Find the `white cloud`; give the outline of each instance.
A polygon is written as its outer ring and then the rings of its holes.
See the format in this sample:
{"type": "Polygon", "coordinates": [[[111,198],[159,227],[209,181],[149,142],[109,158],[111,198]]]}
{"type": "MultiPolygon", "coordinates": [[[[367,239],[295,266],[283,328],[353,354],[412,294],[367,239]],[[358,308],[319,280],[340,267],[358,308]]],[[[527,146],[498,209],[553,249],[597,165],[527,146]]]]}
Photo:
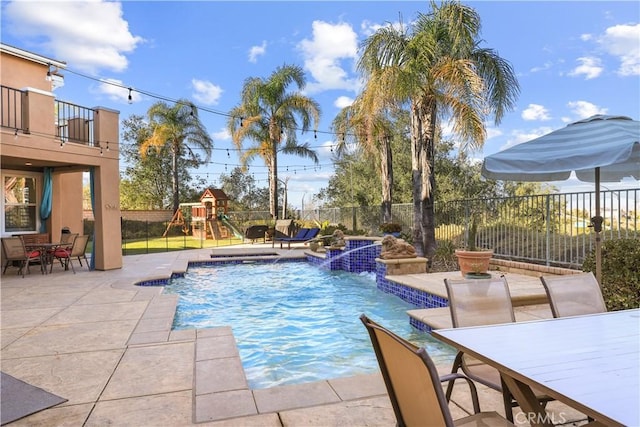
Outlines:
{"type": "Polygon", "coordinates": [[[138,45],[145,40],[130,33],[128,23],[123,17],[121,2],[95,0],[93,1],[69,1],[61,2],[37,1],[14,1],[6,5],[3,10],[8,21],[8,30],[15,35],[31,39],[38,49],[52,54],[57,59],[67,62],[71,68],[92,72],[102,69],[120,72],[126,69],[129,63],[125,54],[133,52],[138,45]]]}
{"type": "Polygon", "coordinates": [[[603,69],[600,58],[594,57],[581,57],[576,60],[581,63],[568,74],[571,76],[579,76],[584,75],[586,80],[592,79],[598,77],[602,73],[603,69]]]}
{"type": "Polygon", "coordinates": [[[603,49],[611,55],[617,57],[620,61],[620,66],[617,72],[623,76],[635,76],[640,75],[640,23],[633,25],[617,25],[607,28],[604,34],[598,40],[603,49]]]}
{"type": "Polygon", "coordinates": [[[340,109],[342,109],[349,106],[353,104],[354,100],[353,98],[345,96],[339,96],[334,102],[334,106],[335,106],[340,109]]]}
{"type": "Polygon", "coordinates": [[[502,131],[497,128],[493,127],[487,127],[486,129],[487,135],[486,139],[488,140],[493,138],[501,136],[503,133],[502,131]]]}
{"type": "Polygon", "coordinates": [[[533,73],[549,70],[553,65],[553,63],[549,61],[547,61],[541,66],[534,67],[530,69],[530,72],[533,73]]]}
{"type": "Polygon", "coordinates": [[[91,92],[101,95],[106,95],[108,99],[116,102],[127,103],[132,103],[139,102],[142,98],[141,94],[134,89],[130,91],[129,88],[125,87],[122,81],[117,79],[103,79],[102,82],[91,92]],[[129,100],[129,95],[131,96],[131,100],[129,100]]]}
{"type": "Polygon", "coordinates": [[[304,68],[309,71],[315,81],[310,83],[306,88],[310,93],[333,89],[357,90],[358,82],[355,77],[350,77],[348,72],[344,68],[343,61],[352,61],[348,65],[353,69],[353,61],[356,57],[358,45],[357,36],[350,25],[346,23],[333,24],[322,21],[314,21],[312,25],[313,31],[312,39],[304,39],[298,44],[298,48],[302,51],[304,59],[304,68]]]}
{"type": "Polygon", "coordinates": [[[587,101],[571,101],[566,104],[579,119],[587,118],[597,114],[607,114],[608,109],[599,107],[587,101]]]}
{"type": "Polygon", "coordinates": [[[501,147],[500,150],[501,151],[515,145],[537,138],[551,132],[553,129],[549,127],[542,127],[528,131],[516,130],[512,131],[510,136],[507,140],[506,144],[501,147]]]}
{"type": "Polygon", "coordinates": [[[266,52],[267,42],[263,41],[261,45],[257,46],[252,46],[249,51],[249,61],[256,64],[258,56],[263,56],[266,52]]]}
{"type": "Polygon", "coordinates": [[[192,85],[195,92],[193,94],[194,99],[200,103],[207,105],[213,105],[217,104],[220,98],[223,91],[220,86],[218,86],[208,81],[195,79],[192,79],[192,85]]]}
{"type": "Polygon", "coordinates": [[[222,127],[219,131],[215,132],[214,131],[211,135],[215,142],[216,141],[220,141],[222,140],[227,141],[231,140],[231,136],[227,129],[222,127]]]}
{"type": "Polygon", "coordinates": [[[527,108],[523,110],[521,116],[524,120],[531,121],[536,120],[543,121],[550,120],[549,112],[544,106],[536,104],[529,104],[527,108]]]}

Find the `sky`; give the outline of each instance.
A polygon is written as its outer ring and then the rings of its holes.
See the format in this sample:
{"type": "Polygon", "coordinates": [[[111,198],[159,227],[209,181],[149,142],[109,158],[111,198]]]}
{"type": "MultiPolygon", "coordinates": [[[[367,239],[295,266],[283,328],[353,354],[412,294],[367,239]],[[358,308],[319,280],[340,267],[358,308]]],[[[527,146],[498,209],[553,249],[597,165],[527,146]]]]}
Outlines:
{"type": "MultiPolygon", "coordinates": [[[[229,110],[238,105],[245,78],[267,78],[279,65],[297,65],[305,69],[307,84],[303,92],[321,105],[321,120],[317,131],[297,135],[300,143],[307,142],[319,154],[319,165],[300,157],[279,156],[278,178],[287,182],[289,204],[297,208],[308,206],[320,188],[325,187],[332,173],[331,150],[336,138],[330,132],[332,119],[356,97],[362,85],[356,70],[360,44],[382,25],[410,25],[419,13],[429,13],[429,1],[184,1],[1,1],[1,42],[67,63],[63,86],[54,90],[57,99],[88,107],[104,106],[119,111],[121,121],[135,114],[144,116],[151,105],[160,100],[190,99],[199,107],[200,119],[215,142],[211,161],[192,175],[206,179],[208,186],[218,187],[220,173],[228,174],[241,163],[226,127],[229,110]]],[[[508,112],[499,125],[487,120],[487,137],[483,149],[471,154],[476,160],[595,114],[614,114],[640,120],[640,3],[633,1],[463,1],[478,11],[482,21],[481,46],[494,49],[514,67],[521,89],[515,110],[508,112]]],[[[249,166],[259,187],[267,187],[267,168],[258,159],[249,166]]],[[[566,191],[591,191],[593,185],[571,180],[556,184],[566,191]]],[[[621,183],[624,188],[639,186],[638,180],[621,183]]]]}

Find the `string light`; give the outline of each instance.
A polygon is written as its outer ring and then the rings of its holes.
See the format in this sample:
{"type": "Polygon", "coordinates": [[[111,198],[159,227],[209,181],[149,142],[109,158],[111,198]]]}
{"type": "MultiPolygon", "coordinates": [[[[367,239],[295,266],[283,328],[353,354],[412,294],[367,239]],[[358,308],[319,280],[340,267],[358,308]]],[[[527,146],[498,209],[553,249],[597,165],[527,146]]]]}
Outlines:
{"type": "MultiPolygon", "coordinates": [[[[117,87],[130,90],[128,98],[131,104],[133,100],[132,95],[133,88],[124,85],[111,80],[103,79],[87,75],[69,68],[65,68],[65,72],[77,75],[81,77],[99,82],[102,84],[106,84],[117,87]]],[[[134,89],[141,94],[153,98],[177,104],[193,105],[191,104],[186,104],[182,101],[170,98],[166,96],[141,89],[134,89]]],[[[240,119],[240,123],[242,127],[244,117],[240,116],[235,116],[227,112],[224,112],[201,106],[197,106],[198,110],[226,117],[240,119]]],[[[321,133],[329,135],[335,135],[334,132],[318,130],[314,130],[314,137],[317,138],[317,133],[321,133]]],[[[302,131],[302,129],[294,128],[292,130],[302,131]]],[[[284,133],[283,129],[280,133],[284,133]]]]}

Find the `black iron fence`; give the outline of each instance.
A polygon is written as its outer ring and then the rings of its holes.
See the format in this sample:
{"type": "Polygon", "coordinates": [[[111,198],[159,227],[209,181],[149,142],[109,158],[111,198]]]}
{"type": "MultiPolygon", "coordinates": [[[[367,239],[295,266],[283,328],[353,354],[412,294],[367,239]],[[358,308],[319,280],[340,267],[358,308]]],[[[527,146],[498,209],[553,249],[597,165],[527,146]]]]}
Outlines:
{"type": "Polygon", "coordinates": [[[94,110],[89,108],[66,102],[55,100],[56,120],[56,136],[63,142],[71,142],[83,144],[91,146],[95,146],[94,135],[94,110]]]}
{"type": "MultiPolygon", "coordinates": [[[[595,192],[575,192],[488,199],[459,200],[435,204],[436,238],[440,243],[450,241],[449,247],[462,247],[467,241],[474,224],[478,227],[474,238],[477,246],[492,248],[496,257],[579,269],[586,256],[595,248],[590,218],[595,215],[595,192]]],[[[168,222],[155,222],[122,220],[123,254],[211,247],[245,243],[232,233],[221,239],[209,240],[201,234],[197,236],[191,235],[191,224],[172,225],[168,222]]],[[[640,189],[606,190],[601,193],[601,214],[604,218],[602,239],[640,238],[640,189]]],[[[347,207],[343,208],[320,208],[298,211],[293,215],[300,226],[320,225],[324,224],[341,225],[359,234],[380,235],[381,213],[380,207],[347,207]]],[[[253,224],[273,225],[268,212],[229,212],[229,220],[240,233],[253,224]]],[[[392,207],[393,221],[401,224],[404,237],[411,238],[413,231],[413,204],[399,204],[392,207]]]]}
{"type": "Polygon", "coordinates": [[[0,126],[8,128],[15,129],[17,135],[17,130],[24,130],[23,119],[23,91],[9,87],[4,86],[0,86],[0,126]]]}

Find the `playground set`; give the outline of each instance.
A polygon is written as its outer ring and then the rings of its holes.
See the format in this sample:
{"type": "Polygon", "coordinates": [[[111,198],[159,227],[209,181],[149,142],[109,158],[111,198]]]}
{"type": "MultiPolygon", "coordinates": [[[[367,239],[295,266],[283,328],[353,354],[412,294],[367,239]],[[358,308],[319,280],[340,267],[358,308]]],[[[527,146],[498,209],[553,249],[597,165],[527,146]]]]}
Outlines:
{"type": "Polygon", "coordinates": [[[228,197],[222,189],[208,188],[204,192],[200,198],[200,203],[181,203],[179,209],[176,211],[163,236],[164,238],[171,226],[181,226],[185,234],[191,233],[194,238],[206,240],[220,240],[232,238],[233,236],[242,239],[244,234],[229,219],[227,215],[228,209],[228,197]],[[191,211],[191,215],[190,228],[185,219],[182,210],[189,207],[191,211]]]}

